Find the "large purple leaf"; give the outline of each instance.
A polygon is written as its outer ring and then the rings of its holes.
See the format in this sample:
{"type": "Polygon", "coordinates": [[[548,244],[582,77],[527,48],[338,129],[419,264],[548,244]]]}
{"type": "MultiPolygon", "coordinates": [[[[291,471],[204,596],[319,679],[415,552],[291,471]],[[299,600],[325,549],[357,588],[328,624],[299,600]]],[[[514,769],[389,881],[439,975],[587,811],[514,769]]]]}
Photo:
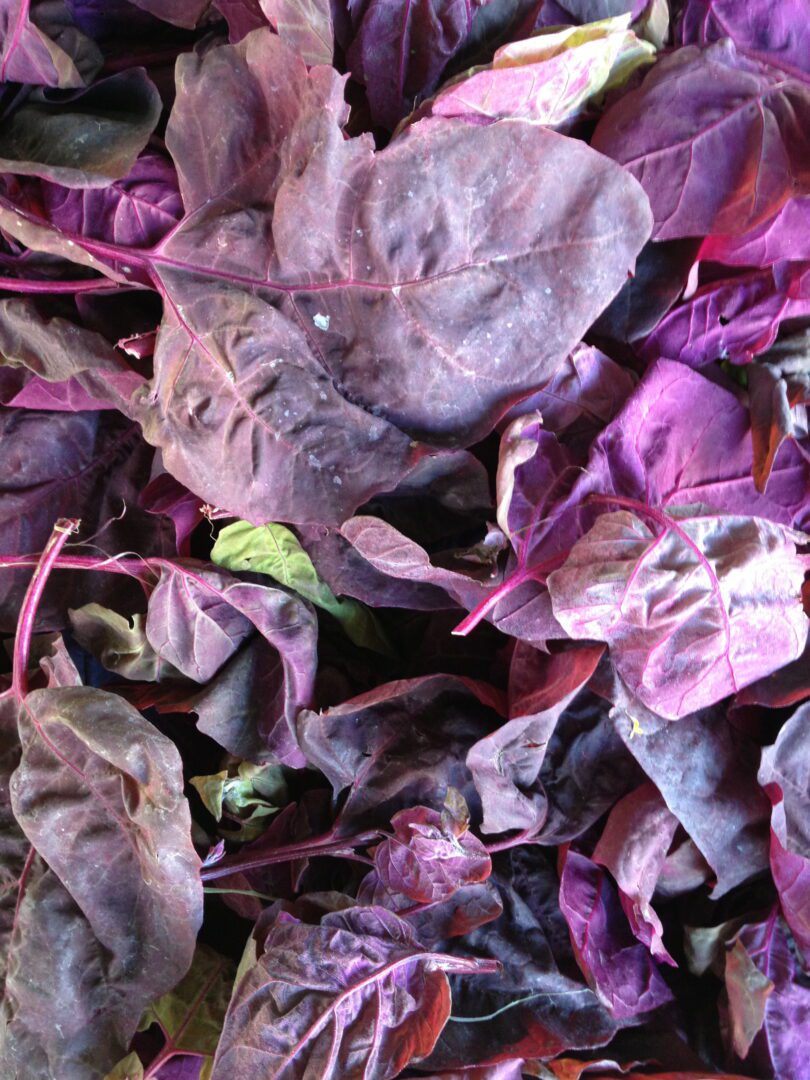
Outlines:
{"type": "Polygon", "coordinates": [[[620,902],[634,934],[651,952],[657,960],[675,964],[662,941],[663,926],[651,904],[678,822],[653,784],[647,783],[624,797],[612,809],[593,854],[593,861],[609,870],[620,891],[620,902]]]}
{"type": "MultiPolygon", "coordinates": [[[[202,915],[202,886],[199,876],[199,860],[192,845],[190,813],[183,792],[181,760],[177,748],[134,709],[115,696],[93,688],[75,686],[31,691],[20,706],[21,760],[10,782],[13,813],[26,835],[71,895],[87,922],[80,924],[71,916],[85,948],[103,949],[105,980],[124,983],[109,1022],[124,1045],[136,1028],[140,1012],[153,998],[170,989],[189,968],[202,915]]],[[[54,901],[65,907],[59,893],[54,901]]]]}
{"type": "Polygon", "coordinates": [[[351,40],[346,47],[349,69],[354,77],[365,86],[374,123],[392,130],[411,109],[415,100],[424,97],[434,89],[445,66],[462,44],[470,31],[474,12],[484,0],[377,0],[363,0],[349,5],[352,16],[351,40]]]}
{"type": "Polygon", "coordinates": [[[450,1012],[450,993],[446,973],[472,974],[493,969],[491,964],[423,951],[406,922],[379,907],[361,907],[326,915],[319,926],[309,926],[281,916],[265,938],[262,955],[236,986],[214,1064],[212,1080],[225,1080],[238,1074],[241,1080],[262,1080],[270,1073],[279,1080],[316,1075],[323,1080],[362,1080],[373,1076],[383,1080],[396,1075],[413,1060],[425,1057],[433,1047],[450,1012]]]}
{"type": "Polygon", "coordinates": [[[707,44],[723,38],[731,38],[740,52],[778,67],[787,73],[810,81],[810,10],[806,0],[783,0],[777,5],[768,4],[766,0],[750,0],[741,6],[733,0],[687,0],[682,12],[679,29],[679,41],[683,43],[707,44]]]}
{"type": "Polygon", "coordinates": [[[316,68],[312,73],[269,32],[256,31],[239,44],[180,58],[178,98],[167,133],[189,217],[148,255],[66,235],[6,206],[2,226],[34,247],[55,250],[121,278],[148,273],[166,298],[166,318],[157,343],[155,387],[140,400],[146,437],[162,447],[168,470],[210,502],[249,520],[338,523],[372,493],[392,487],[422,456],[412,437],[439,444],[469,442],[487,433],[501,412],[546,379],[621,285],[649,230],[647,202],[633,179],[579,142],[530,125],[494,125],[484,131],[437,122],[418,125],[375,156],[369,138],[346,140],[339,129],[345,114],[339,78],[316,68]],[[330,235],[324,235],[322,205],[339,197],[345,203],[330,235]],[[240,100],[226,127],[209,103],[240,100]],[[490,164],[522,186],[495,184],[490,164]],[[285,94],[269,93],[276,78],[285,94]]]}
{"type": "Polygon", "coordinates": [[[619,707],[614,715],[614,722],[627,747],[660,792],[669,809],[681,823],[717,876],[712,897],[720,897],[744,881],[767,868],[769,804],[754,782],[757,766],[757,749],[733,727],[719,710],[708,710],[682,719],[676,724],[659,721],[656,729],[654,717],[643,717],[640,723],[642,734],[632,734],[636,728],[627,712],[619,707]]]}
{"type": "Polygon", "coordinates": [[[418,804],[440,811],[449,787],[459,790],[470,806],[474,822],[480,817],[479,801],[464,759],[471,745],[500,723],[498,694],[489,687],[445,674],[387,684],[323,713],[300,712],[296,726],[299,744],[308,761],[328,777],[336,793],[351,787],[339,819],[343,831],[375,825],[384,827],[396,811],[418,804]]]}
{"type": "Polygon", "coordinates": [[[567,921],[577,962],[594,991],[616,1019],[627,1019],[649,1011],[671,1000],[672,995],[662,978],[647,948],[634,939],[614,887],[603,870],[583,854],[569,850],[563,855],[560,883],[560,907],[567,921]]]}
{"type": "Polygon", "coordinates": [[[800,596],[805,564],[796,549],[803,536],[761,519],[710,513],[700,508],[645,512],[653,528],[626,510],[604,515],[574,546],[561,569],[554,571],[547,580],[555,616],[572,638],[607,642],[615,669],[638,699],[657,714],[673,720],[714,703],[802,655],[808,627],[800,596]],[[677,566],[677,585],[672,569],[677,566]]]}
{"type": "Polygon", "coordinates": [[[85,76],[101,64],[101,55],[94,43],[70,25],[69,19],[61,20],[51,4],[38,3],[27,0],[3,0],[0,4],[0,83],[11,82],[57,87],[61,89],[78,88],[85,85],[85,76]]]}
{"type": "Polygon", "coordinates": [[[142,68],[133,68],[100,80],[85,90],[55,96],[47,90],[36,91],[4,121],[0,134],[0,169],[5,172],[42,177],[68,187],[103,187],[130,172],[138,155],[144,148],[160,117],[162,105],[158,90],[142,68]]]}
{"type": "Polygon", "coordinates": [[[655,220],[653,236],[658,240],[714,234],[741,235],[773,216],[790,197],[807,191],[810,184],[810,149],[806,124],[810,111],[810,87],[785,78],[784,73],[739,55],[729,40],[701,50],[695,47],[682,48],[659,61],[638,89],[623,96],[602,118],[593,137],[593,147],[623,163],[641,182],[649,196],[655,220]]]}

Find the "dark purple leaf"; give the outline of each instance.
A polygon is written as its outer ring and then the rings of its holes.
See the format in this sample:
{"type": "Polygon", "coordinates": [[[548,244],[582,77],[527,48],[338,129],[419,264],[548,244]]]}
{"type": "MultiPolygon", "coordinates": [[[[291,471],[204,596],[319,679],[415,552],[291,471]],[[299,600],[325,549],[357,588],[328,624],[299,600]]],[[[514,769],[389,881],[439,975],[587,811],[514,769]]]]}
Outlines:
{"type": "Polygon", "coordinates": [[[578,852],[569,850],[563,856],[560,884],[560,907],[567,921],[577,962],[592,988],[616,1019],[628,1019],[656,1008],[672,999],[672,995],[657,969],[648,949],[634,939],[614,887],[605,873],[594,862],[578,852]]]}
{"type": "Polygon", "coordinates": [[[194,28],[206,14],[211,4],[211,0],[130,0],[138,7],[156,17],[180,27],[189,28],[194,28]]]}
{"type": "MultiPolygon", "coordinates": [[[[144,556],[169,554],[174,546],[167,527],[137,507],[138,491],[149,475],[154,452],[144,444],[136,426],[111,413],[54,413],[0,408],[0,553],[35,554],[45,545],[56,517],[66,514],[81,517],[84,537],[96,535],[95,543],[111,554],[134,549],[144,556]],[[37,446],[36,454],[26,448],[37,446]]],[[[117,599],[137,602],[142,590],[121,576],[59,573],[60,589],[48,593],[39,611],[39,626],[55,629],[66,624],[66,609],[93,600],[103,603],[114,594],[117,599]]],[[[13,628],[31,570],[2,570],[3,602],[0,611],[4,627],[13,628]]]]}
{"type": "Polygon", "coordinates": [[[810,151],[806,118],[810,112],[810,86],[785,78],[784,73],[737,54],[731,41],[722,41],[703,50],[687,46],[658,61],[639,88],[623,96],[602,118],[592,141],[595,148],[621,162],[640,180],[650,198],[655,221],[653,236],[660,240],[715,234],[740,235],[768,220],[791,197],[807,191],[810,184],[810,151]]]}
{"type": "Polygon", "coordinates": [[[158,242],[183,215],[183,207],[177,185],[177,178],[173,165],[162,155],[147,151],[138,158],[125,176],[102,188],[66,188],[47,182],[42,184],[42,200],[47,219],[66,232],[79,234],[89,238],[135,247],[148,247],[158,242]]]}
{"type": "Polygon", "coordinates": [[[474,12],[483,0],[409,0],[405,4],[395,0],[363,0],[362,4],[355,3],[348,5],[353,17],[351,40],[346,49],[349,69],[354,77],[365,86],[374,123],[390,130],[410,111],[416,99],[425,97],[435,88],[443,69],[464,42],[471,29],[474,12]]]}
{"type": "Polygon", "coordinates": [[[296,726],[299,744],[308,761],[326,774],[336,794],[351,787],[339,819],[342,832],[374,826],[384,827],[396,811],[418,804],[440,810],[449,787],[455,787],[470,805],[473,821],[480,818],[479,801],[464,760],[471,745],[498,725],[501,719],[496,711],[501,705],[496,691],[486,686],[450,676],[439,675],[388,684],[320,714],[306,711],[299,714],[296,726]]]}
{"type": "Polygon", "coordinates": [[[3,124],[0,134],[0,169],[18,174],[41,177],[71,188],[104,187],[130,172],[140,151],[144,148],[160,117],[161,101],[157,90],[143,69],[134,68],[98,81],[87,89],[56,96],[47,90],[35,91],[3,124]]]}
{"type": "Polygon", "coordinates": [[[261,1080],[271,1071],[280,1080],[311,1074],[327,1080],[359,1080],[373,1075],[383,1079],[396,1076],[411,1060],[425,1057],[431,1050],[450,1012],[450,993],[446,973],[474,974],[493,968],[479,961],[424,952],[405,922],[381,908],[363,907],[326,915],[319,926],[308,926],[282,915],[265,939],[262,954],[237,984],[229,1009],[211,1080],[224,1080],[237,1074],[245,1080],[261,1080]]]}
{"type": "Polygon", "coordinates": [[[757,767],[757,750],[732,728],[719,710],[709,710],[681,719],[677,724],[659,722],[660,727],[649,729],[647,717],[641,721],[642,734],[633,734],[634,724],[625,710],[617,709],[615,724],[629,750],[659,790],[669,809],[678,819],[714,871],[717,880],[711,896],[719,897],[768,867],[767,828],[769,809],[766,798],[752,783],[757,767]]]}

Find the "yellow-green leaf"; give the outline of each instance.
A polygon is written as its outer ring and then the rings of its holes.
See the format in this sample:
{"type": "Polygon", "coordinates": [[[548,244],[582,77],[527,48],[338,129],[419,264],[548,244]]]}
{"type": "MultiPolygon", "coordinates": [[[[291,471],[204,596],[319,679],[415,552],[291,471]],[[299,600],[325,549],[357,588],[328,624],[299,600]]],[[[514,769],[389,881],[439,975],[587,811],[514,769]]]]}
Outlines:
{"type": "Polygon", "coordinates": [[[285,526],[277,523],[254,526],[248,522],[239,521],[225,527],[219,534],[210,556],[215,563],[231,571],[247,571],[265,574],[334,616],[340,623],[348,637],[357,645],[385,654],[390,654],[391,648],[375,616],[365,605],[352,598],[338,598],[319,576],[311,560],[293,532],[285,526]]]}
{"type": "Polygon", "coordinates": [[[139,1057],[135,1052],[131,1052],[115,1066],[111,1071],[106,1074],[104,1080],[143,1080],[144,1076],[144,1067],[139,1057]]]}

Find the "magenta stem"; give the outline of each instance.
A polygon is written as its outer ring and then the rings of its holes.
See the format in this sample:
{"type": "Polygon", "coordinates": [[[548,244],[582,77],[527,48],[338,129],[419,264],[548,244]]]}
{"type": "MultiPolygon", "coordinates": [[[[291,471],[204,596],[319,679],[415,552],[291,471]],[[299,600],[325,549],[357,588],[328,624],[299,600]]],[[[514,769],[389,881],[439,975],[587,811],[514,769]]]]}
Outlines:
{"type": "MultiPolygon", "coordinates": [[[[117,557],[105,558],[94,556],[59,555],[51,564],[51,569],[69,569],[115,573],[122,574],[136,578],[145,584],[153,584],[155,577],[159,574],[159,570],[152,567],[150,559],[117,557]]],[[[9,556],[0,556],[0,569],[9,568],[36,567],[40,562],[41,555],[11,555],[9,556]]]]}
{"type": "Polygon", "coordinates": [[[336,839],[331,831],[301,843],[280,846],[262,855],[246,859],[236,858],[226,864],[221,862],[201,871],[201,880],[206,881],[228,876],[232,874],[307,857],[334,856],[348,858],[355,856],[354,847],[366,845],[380,838],[380,832],[375,830],[345,838],[336,839]]]}
{"type": "Polygon", "coordinates": [[[58,519],[53,528],[52,533],[37,563],[23,600],[18,620],[13,655],[12,690],[18,701],[22,701],[28,692],[28,682],[27,673],[31,642],[37,611],[48,578],[68,537],[78,529],[80,522],[76,519],[58,519]]]}
{"type": "Polygon", "coordinates": [[[535,580],[542,583],[551,571],[559,567],[570,552],[566,551],[557,554],[531,567],[525,567],[515,572],[491,593],[464,619],[452,630],[452,634],[458,636],[466,636],[485,618],[504,597],[528,580],[535,580]]]}
{"type": "Polygon", "coordinates": [[[38,279],[25,279],[10,277],[0,277],[0,290],[31,294],[40,293],[45,294],[68,293],[72,294],[84,292],[124,288],[124,285],[106,278],[53,281],[38,279]]]}

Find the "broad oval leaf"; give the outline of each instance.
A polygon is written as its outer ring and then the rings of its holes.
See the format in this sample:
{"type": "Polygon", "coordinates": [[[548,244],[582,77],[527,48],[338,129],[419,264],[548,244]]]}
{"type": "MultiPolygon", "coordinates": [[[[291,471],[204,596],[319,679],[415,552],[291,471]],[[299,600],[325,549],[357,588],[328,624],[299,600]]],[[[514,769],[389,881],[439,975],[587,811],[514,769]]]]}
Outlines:
{"type": "Polygon", "coordinates": [[[667,719],[675,719],[712,704],[802,655],[808,628],[800,597],[805,565],[796,550],[804,535],[761,519],[710,513],[703,508],[676,508],[668,514],[638,507],[654,525],[655,531],[631,513],[620,511],[604,514],[584,537],[575,544],[562,567],[549,575],[548,584],[555,616],[572,638],[606,640],[615,669],[644,705],[667,719]]]}
{"type": "Polygon", "coordinates": [[[427,952],[417,942],[409,926],[397,916],[376,906],[325,915],[320,926],[310,926],[280,917],[265,939],[263,955],[236,986],[215,1060],[212,1080],[228,1080],[236,1074],[243,1080],[264,1080],[269,1074],[278,1080],[367,1080],[393,1078],[412,1060],[425,1057],[432,1049],[450,1012],[450,993],[446,972],[471,974],[492,969],[491,963],[427,952]]]}
{"type": "Polygon", "coordinates": [[[403,433],[436,444],[471,442],[487,432],[500,412],[549,376],[620,287],[650,228],[645,198],[633,180],[582,144],[546,130],[520,125],[495,125],[484,131],[446,123],[419,124],[377,155],[366,138],[344,140],[339,80],[317,68],[308,79],[303,64],[270,35],[255,31],[242,42],[181,63],[178,99],[167,132],[187,209],[198,207],[148,258],[167,298],[166,318],[158,340],[154,389],[139,402],[147,437],[163,449],[168,469],[210,501],[253,521],[338,523],[372,493],[392,487],[424,454],[403,433]],[[221,144],[222,122],[200,103],[238,94],[251,100],[251,109],[221,144]],[[324,232],[323,204],[341,205],[333,227],[324,232]],[[284,78],[284,93],[269,93],[284,78]]]}
{"type": "Polygon", "coordinates": [[[649,195],[655,220],[654,238],[659,240],[713,234],[740,235],[776,214],[789,197],[808,191],[810,184],[810,145],[806,131],[810,108],[810,85],[786,78],[783,72],[738,55],[731,41],[724,41],[702,50],[692,46],[680,49],[658,62],[639,88],[622,97],[601,119],[592,141],[595,148],[624,164],[640,181],[649,195]]]}

